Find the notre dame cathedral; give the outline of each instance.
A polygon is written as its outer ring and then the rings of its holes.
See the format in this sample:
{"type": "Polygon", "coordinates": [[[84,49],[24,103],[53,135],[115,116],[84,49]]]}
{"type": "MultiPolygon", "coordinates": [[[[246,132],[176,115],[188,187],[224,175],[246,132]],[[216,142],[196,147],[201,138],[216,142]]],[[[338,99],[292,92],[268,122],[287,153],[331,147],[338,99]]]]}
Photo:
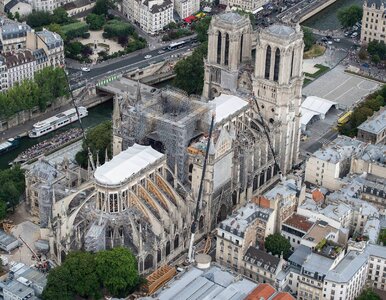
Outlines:
{"type": "Polygon", "coordinates": [[[253,31],[249,18],[234,12],[227,12],[213,17],[208,32],[208,54],[205,64],[203,96],[189,96],[175,89],[163,89],[147,100],[137,92],[137,97],[128,106],[123,100],[119,108],[118,121],[114,123],[114,153],[118,153],[135,142],[152,146],[167,154],[168,165],[191,192],[193,196],[197,196],[201,176],[205,142],[209,125],[209,112],[215,109],[216,115],[215,130],[205,177],[205,192],[203,198],[202,223],[206,230],[210,230],[236,207],[276,182],[281,174],[285,174],[297,164],[299,148],[301,91],[303,80],[302,74],[303,36],[300,26],[292,27],[278,23],[257,31],[253,31]]]}

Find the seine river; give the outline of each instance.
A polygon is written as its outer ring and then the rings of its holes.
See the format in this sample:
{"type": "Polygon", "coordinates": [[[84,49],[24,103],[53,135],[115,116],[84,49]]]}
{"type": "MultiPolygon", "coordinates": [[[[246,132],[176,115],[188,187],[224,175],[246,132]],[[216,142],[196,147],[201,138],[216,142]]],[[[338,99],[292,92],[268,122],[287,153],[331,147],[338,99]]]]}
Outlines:
{"type": "Polygon", "coordinates": [[[345,7],[353,5],[358,5],[362,7],[364,1],[360,0],[336,0],[336,2],[331,5],[324,10],[305,21],[302,25],[313,28],[323,30],[333,30],[338,29],[341,27],[337,18],[336,14],[339,9],[345,7]]]}
{"type": "MultiPolygon", "coordinates": [[[[79,123],[76,122],[41,137],[34,139],[28,137],[24,137],[21,139],[20,146],[12,151],[4,154],[0,156],[0,169],[7,168],[9,163],[15,159],[19,153],[32,146],[42,141],[52,137],[58,133],[62,132],[75,127],[80,127],[79,123]]],[[[111,119],[112,109],[113,108],[112,101],[108,101],[93,108],[89,109],[89,115],[81,120],[85,128],[93,127],[102,122],[111,119]]]]}

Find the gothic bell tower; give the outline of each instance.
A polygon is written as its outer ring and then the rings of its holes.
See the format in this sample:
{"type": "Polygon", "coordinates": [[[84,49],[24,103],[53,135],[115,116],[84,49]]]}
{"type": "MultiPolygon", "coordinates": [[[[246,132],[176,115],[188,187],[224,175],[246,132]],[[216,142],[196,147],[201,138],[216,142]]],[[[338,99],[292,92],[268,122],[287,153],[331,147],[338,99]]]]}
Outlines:
{"type": "Polygon", "coordinates": [[[212,99],[220,94],[224,90],[235,92],[237,88],[238,76],[240,65],[244,62],[251,61],[251,38],[252,28],[249,18],[234,12],[226,12],[226,13],[214,16],[212,19],[208,32],[208,56],[205,62],[205,69],[203,95],[205,99],[212,99]]]}
{"type": "Polygon", "coordinates": [[[298,158],[300,135],[300,111],[303,77],[302,73],[303,43],[303,34],[298,24],[295,28],[286,25],[274,24],[262,30],[259,35],[256,48],[256,54],[255,69],[253,81],[253,91],[257,101],[264,123],[271,133],[273,147],[276,154],[279,165],[283,174],[287,173],[297,162],[298,158]]]}

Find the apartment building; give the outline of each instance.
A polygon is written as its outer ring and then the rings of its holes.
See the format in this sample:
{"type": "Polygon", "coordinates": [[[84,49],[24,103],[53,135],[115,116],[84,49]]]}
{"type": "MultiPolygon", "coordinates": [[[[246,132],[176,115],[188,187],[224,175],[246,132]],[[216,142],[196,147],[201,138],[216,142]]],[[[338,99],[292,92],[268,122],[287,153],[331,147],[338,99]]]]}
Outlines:
{"type": "Polygon", "coordinates": [[[364,45],[374,40],[386,43],[386,0],[365,0],[363,6],[362,28],[361,31],[361,41],[364,45]]]}
{"type": "Polygon", "coordinates": [[[32,30],[28,25],[24,23],[20,23],[9,19],[3,16],[0,16],[0,53],[3,53],[11,51],[15,51],[21,49],[26,49],[27,33],[32,30]]]}
{"type": "MultiPolygon", "coordinates": [[[[377,144],[381,143],[386,144],[386,108],[384,107],[377,112],[374,112],[374,115],[370,117],[358,127],[357,139],[368,143],[377,144]]],[[[385,19],[386,21],[386,16],[385,19]]]]}
{"type": "Polygon", "coordinates": [[[253,203],[248,203],[239,209],[231,216],[220,223],[217,229],[216,257],[216,261],[223,265],[234,269],[238,271],[243,263],[242,260],[246,252],[251,245],[255,246],[257,242],[261,242],[270,234],[274,233],[274,221],[273,210],[268,208],[263,208],[253,203]]]}
{"type": "Polygon", "coordinates": [[[261,283],[268,283],[277,288],[276,283],[276,279],[281,270],[285,267],[287,263],[283,258],[283,256],[276,256],[268,253],[253,246],[250,246],[243,257],[243,264],[242,262],[240,273],[251,279],[261,283]]]}
{"type": "Polygon", "coordinates": [[[200,1],[198,0],[175,0],[174,3],[174,7],[181,19],[184,19],[196,13],[200,10],[200,1]]]}
{"type": "Polygon", "coordinates": [[[386,174],[386,158],[383,154],[386,150],[386,145],[379,144],[375,145],[366,143],[359,140],[343,136],[338,136],[334,141],[318,150],[309,157],[306,163],[305,176],[305,181],[315,185],[324,187],[330,190],[337,190],[341,188],[343,184],[341,180],[350,173],[363,175],[364,173],[382,177],[386,174]]]}
{"type": "Polygon", "coordinates": [[[122,3],[123,12],[128,19],[134,22],[139,25],[142,30],[149,34],[154,35],[161,31],[167,25],[173,21],[173,13],[174,5],[172,0],[124,0],[122,3]]]}
{"type": "Polygon", "coordinates": [[[17,83],[19,83],[27,79],[33,79],[36,68],[36,62],[35,58],[30,50],[19,50],[18,52],[14,53],[9,52],[4,54],[4,58],[6,67],[6,71],[8,75],[8,80],[7,89],[13,86],[17,83]]]}
{"type": "Polygon", "coordinates": [[[41,31],[28,33],[27,38],[27,48],[34,50],[42,49],[46,54],[48,61],[48,65],[55,67],[60,67],[65,64],[64,49],[64,43],[62,39],[59,34],[44,29],[41,31]]]}
{"type": "Polygon", "coordinates": [[[313,222],[309,221],[307,217],[300,215],[295,213],[287,219],[282,225],[281,230],[281,234],[288,239],[291,245],[292,250],[294,250],[300,246],[302,238],[307,234],[314,224],[313,222]]]}

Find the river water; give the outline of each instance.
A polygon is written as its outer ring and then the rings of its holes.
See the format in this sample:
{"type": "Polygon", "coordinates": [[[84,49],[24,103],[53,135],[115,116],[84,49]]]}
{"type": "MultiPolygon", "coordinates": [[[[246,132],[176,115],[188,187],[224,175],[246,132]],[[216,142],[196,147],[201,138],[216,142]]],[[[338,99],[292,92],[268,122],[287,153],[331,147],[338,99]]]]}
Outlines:
{"type": "Polygon", "coordinates": [[[339,22],[337,18],[337,11],[341,8],[353,5],[358,5],[362,8],[363,2],[362,0],[335,0],[337,1],[325,9],[304,22],[303,21],[302,25],[313,28],[321,30],[335,30],[341,27],[339,22]]]}
{"type": "MultiPolygon", "coordinates": [[[[9,167],[9,163],[15,159],[21,152],[30,147],[40,142],[52,137],[57,134],[65,131],[71,128],[77,127],[81,128],[78,122],[73,122],[75,123],[70,124],[55,131],[38,138],[32,139],[28,137],[23,137],[20,142],[20,146],[12,151],[4,154],[0,156],[0,170],[9,167]]],[[[112,110],[113,106],[112,101],[108,101],[99,105],[88,110],[88,116],[82,119],[82,123],[84,128],[88,128],[93,127],[102,122],[111,119],[112,110]]]]}

